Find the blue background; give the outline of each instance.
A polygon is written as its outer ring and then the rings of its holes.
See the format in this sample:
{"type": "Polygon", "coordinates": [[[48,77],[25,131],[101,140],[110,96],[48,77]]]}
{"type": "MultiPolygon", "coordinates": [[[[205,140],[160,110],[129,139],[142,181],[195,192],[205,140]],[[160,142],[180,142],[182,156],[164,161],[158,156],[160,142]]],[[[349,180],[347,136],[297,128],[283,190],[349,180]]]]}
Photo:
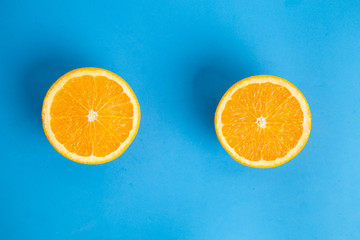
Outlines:
{"type": "Polygon", "coordinates": [[[305,1],[297,0],[267,1],[224,0],[218,1],[189,0],[169,1],[27,1],[1,0],[0,5],[0,134],[1,138],[0,197],[0,239],[195,239],[199,240],[224,239],[264,240],[273,239],[360,239],[360,149],[359,145],[360,87],[360,2],[355,0],[333,1],[305,1]],[[61,156],[49,143],[43,132],[41,121],[42,100],[52,83],[63,74],[75,68],[89,66],[104,68],[119,74],[129,83],[138,97],[142,113],[140,128],[134,141],[123,155],[109,163],[92,166],[75,163],[61,156]],[[225,90],[242,78],[258,74],[269,74],[281,76],[295,84],[307,98],[312,112],[312,131],[307,145],[297,157],[284,165],[273,169],[256,169],[243,166],[232,159],[221,146],[215,134],[213,120],[215,108],[225,90]]]}

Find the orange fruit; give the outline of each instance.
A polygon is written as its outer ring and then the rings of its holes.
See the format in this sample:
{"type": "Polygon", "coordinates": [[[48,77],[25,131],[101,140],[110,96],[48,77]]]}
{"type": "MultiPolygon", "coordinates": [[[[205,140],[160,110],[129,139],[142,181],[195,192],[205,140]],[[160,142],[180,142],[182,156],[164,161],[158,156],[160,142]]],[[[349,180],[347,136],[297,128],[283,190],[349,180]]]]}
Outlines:
{"type": "Polygon", "coordinates": [[[260,75],[246,78],[233,85],[223,96],[217,108],[215,115],[215,127],[218,138],[220,142],[225,149],[234,159],[243,164],[251,167],[264,168],[275,167],[285,163],[297,155],[305,145],[308,139],[311,128],[311,114],[307,101],[300,91],[292,84],[286,80],[279,77],[267,75],[260,75]]]}
{"type": "Polygon", "coordinates": [[[127,148],[133,140],[138,130],[140,119],[140,108],[136,96],[128,84],[119,76],[107,70],[96,68],[80,68],[67,73],[58,79],[49,90],[44,100],[42,112],[43,128],[48,139],[55,149],[67,158],[80,163],[89,164],[98,164],[110,161],[121,155],[127,148]]]}

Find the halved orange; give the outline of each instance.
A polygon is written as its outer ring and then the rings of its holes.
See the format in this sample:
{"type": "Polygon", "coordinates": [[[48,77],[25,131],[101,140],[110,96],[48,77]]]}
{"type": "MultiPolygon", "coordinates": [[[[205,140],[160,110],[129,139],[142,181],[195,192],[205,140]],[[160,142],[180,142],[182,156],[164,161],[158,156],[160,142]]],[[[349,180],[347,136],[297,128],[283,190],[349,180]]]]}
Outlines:
{"type": "Polygon", "coordinates": [[[215,115],[215,129],[220,142],[225,149],[234,159],[243,164],[252,167],[263,168],[276,167],[288,161],[297,155],[305,145],[308,139],[311,128],[311,114],[307,101],[301,92],[292,84],[286,80],[279,77],[267,75],[260,75],[243,79],[232,86],[223,96],[217,108],[215,115]]]}
{"type": "Polygon", "coordinates": [[[55,149],[67,158],[80,163],[89,164],[98,164],[110,161],[121,155],[127,148],[133,140],[138,130],[140,119],[140,108],[136,96],[128,84],[119,76],[109,71],[98,68],[80,68],[67,73],[58,79],[49,90],[44,100],[42,112],[43,126],[46,136],[55,149]]]}

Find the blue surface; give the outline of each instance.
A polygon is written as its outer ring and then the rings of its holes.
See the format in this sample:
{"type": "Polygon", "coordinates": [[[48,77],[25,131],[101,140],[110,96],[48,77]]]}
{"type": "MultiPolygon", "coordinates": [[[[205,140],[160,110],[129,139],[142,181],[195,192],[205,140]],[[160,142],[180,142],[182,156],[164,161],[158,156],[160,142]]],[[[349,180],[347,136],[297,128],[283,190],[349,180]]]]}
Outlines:
{"type": "Polygon", "coordinates": [[[158,239],[235,240],[360,239],[360,150],[359,146],[360,86],[360,2],[355,0],[333,1],[305,1],[297,0],[275,1],[240,1],[236,0],[208,1],[195,0],[177,1],[23,1],[2,0],[0,4],[0,125],[1,160],[0,177],[0,239],[158,239]],[[122,76],[134,90],[141,106],[142,116],[139,132],[127,151],[116,160],[102,165],[90,166],[75,163],[63,157],[50,145],[43,132],[41,122],[42,101],[48,89],[58,77],[75,68],[88,66],[106,68],[122,76]],[[259,74],[272,74],[288,79],[302,91],[309,102],[313,117],[311,135],[305,148],[297,157],[284,165],[273,169],[255,169],[243,166],[232,159],[221,146],[216,137],[213,124],[214,111],[221,96],[232,84],[245,77],[259,74]]]}

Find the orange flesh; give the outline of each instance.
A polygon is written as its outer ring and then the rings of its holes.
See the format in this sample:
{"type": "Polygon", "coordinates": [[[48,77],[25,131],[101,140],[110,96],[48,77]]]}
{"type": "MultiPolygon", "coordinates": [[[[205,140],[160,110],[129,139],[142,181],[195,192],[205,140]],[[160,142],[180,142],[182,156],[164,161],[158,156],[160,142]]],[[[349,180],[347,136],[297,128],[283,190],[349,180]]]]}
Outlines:
{"type": "Polygon", "coordinates": [[[121,144],[128,138],[130,132],[133,127],[133,105],[121,86],[118,83],[103,76],[95,76],[86,75],[71,79],[65,83],[64,87],[57,92],[54,96],[50,111],[51,121],[51,129],[58,141],[68,150],[80,156],[90,156],[103,157],[117,150],[121,144]]]}
{"type": "Polygon", "coordinates": [[[296,146],[303,132],[303,128],[304,114],[297,99],[293,97],[289,90],[282,86],[271,83],[253,83],[237,90],[226,104],[221,116],[221,121],[223,125],[222,130],[224,137],[229,145],[236,153],[245,158],[252,161],[257,161],[261,160],[272,161],[278,158],[284,157],[288,152],[296,146]]]}

